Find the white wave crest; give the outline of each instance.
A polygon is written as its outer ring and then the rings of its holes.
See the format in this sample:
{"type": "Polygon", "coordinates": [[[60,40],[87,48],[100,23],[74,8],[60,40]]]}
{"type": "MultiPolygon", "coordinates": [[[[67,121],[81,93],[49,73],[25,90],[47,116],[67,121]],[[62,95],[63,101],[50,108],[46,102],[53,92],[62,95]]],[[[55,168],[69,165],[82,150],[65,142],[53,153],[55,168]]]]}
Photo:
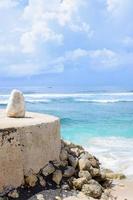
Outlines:
{"type": "MultiPolygon", "coordinates": [[[[128,102],[133,102],[133,93],[59,93],[55,94],[55,93],[48,94],[42,93],[43,94],[37,93],[33,94],[26,94],[24,95],[27,102],[34,103],[42,103],[49,102],[52,100],[60,100],[65,99],[65,100],[69,99],[76,102],[83,102],[104,104],[111,103],[128,102]]],[[[7,101],[9,97],[9,95],[5,94],[0,94],[0,101],[7,101]]]]}
{"type": "Polygon", "coordinates": [[[48,103],[52,101],[48,99],[47,99],[26,99],[26,102],[31,103],[48,103]]]}
{"type": "Polygon", "coordinates": [[[128,176],[133,176],[133,138],[115,137],[96,137],[98,138],[93,138],[88,141],[88,145],[86,145],[86,148],[92,153],[99,158],[101,162],[103,167],[106,168],[111,169],[117,172],[121,172],[128,176]],[[88,147],[89,145],[89,149],[88,147]]]}
{"type": "Polygon", "coordinates": [[[0,105],[7,105],[8,101],[9,100],[0,100],[0,105]]]}
{"type": "Polygon", "coordinates": [[[96,103],[104,103],[102,104],[109,103],[113,103],[126,102],[133,102],[133,99],[130,100],[126,99],[90,99],[92,100],[88,99],[77,99],[76,97],[75,101],[79,102],[83,102],[96,103]]]}

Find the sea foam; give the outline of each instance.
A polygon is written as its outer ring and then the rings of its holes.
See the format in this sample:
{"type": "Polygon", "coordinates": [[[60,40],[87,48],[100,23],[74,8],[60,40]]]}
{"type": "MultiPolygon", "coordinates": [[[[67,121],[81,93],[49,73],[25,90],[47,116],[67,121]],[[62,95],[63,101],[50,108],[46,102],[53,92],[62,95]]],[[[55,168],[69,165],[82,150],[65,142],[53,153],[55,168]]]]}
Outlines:
{"type": "Polygon", "coordinates": [[[106,168],[111,169],[117,172],[121,172],[128,176],[133,176],[133,138],[115,137],[97,137],[89,139],[88,144],[84,147],[96,156],[97,156],[101,162],[103,167],[106,168]]]}

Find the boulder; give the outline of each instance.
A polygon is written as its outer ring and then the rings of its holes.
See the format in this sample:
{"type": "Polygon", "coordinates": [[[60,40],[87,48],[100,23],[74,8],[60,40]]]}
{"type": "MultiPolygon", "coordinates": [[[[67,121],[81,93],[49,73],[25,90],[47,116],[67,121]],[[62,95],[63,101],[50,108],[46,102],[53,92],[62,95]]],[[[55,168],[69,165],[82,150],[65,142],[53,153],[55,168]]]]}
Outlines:
{"type": "Polygon", "coordinates": [[[92,178],[91,174],[89,173],[91,172],[85,171],[80,171],[78,175],[80,178],[86,178],[87,180],[91,180],[92,178]]]}
{"type": "Polygon", "coordinates": [[[86,159],[83,158],[81,159],[79,159],[79,167],[80,171],[83,170],[87,170],[88,172],[89,168],[90,170],[91,164],[89,160],[85,158],[86,159]]]}
{"type": "Polygon", "coordinates": [[[80,158],[85,159],[93,159],[94,158],[90,153],[85,151],[86,152],[83,152],[80,156],[80,158]]]}
{"type": "Polygon", "coordinates": [[[78,164],[78,158],[71,155],[68,155],[68,159],[72,167],[76,168],[78,164]]]}
{"type": "Polygon", "coordinates": [[[64,174],[63,176],[68,178],[73,176],[75,172],[75,171],[74,167],[69,166],[65,169],[64,174]]]}
{"type": "Polygon", "coordinates": [[[76,190],[81,190],[83,185],[86,184],[87,184],[87,179],[83,177],[82,178],[74,179],[73,178],[72,185],[73,183],[73,188],[78,189],[76,190]]]}
{"type": "Polygon", "coordinates": [[[8,193],[8,197],[10,197],[14,199],[15,199],[19,198],[19,194],[17,190],[16,189],[8,193]]]}
{"type": "Polygon", "coordinates": [[[37,175],[32,175],[34,174],[27,176],[25,179],[25,183],[31,187],[35,187],[36,184],[38,180],[39,179],[35,176],[37,175]]]}
{"type": "Polygon", "coordinates": [[[38,176],[39,182],[39,183],[42,187],[46,187],[46,183],[45,179],[41,176],[40,175],[38,176]]]}
{"type": "Polygon", "coordinates": [[[90,170],[90,174],[91,172],[92,177],[96,177],[101,176],[101,174],[100,169],[91,167],[90,170]]]}
{"type": "Polygon", "coordinates": [[[63,161],[67,160],[68,156],[68,154],[66,150],[62,149],[60,153],[60,160],[63,161]]]}
{"type": "Polygon", "coordinates": [[[47,176],[53,173],[55,170],[54,166],[50,163],[48,163],[42,170],[42,174],[45,176],[47,176]]]}
{"type": "Polygon", "coordinates": [[[92,167],[97,168],[99,168],[100,163],[99,162],[97,159],[93,158],[91,158],[90,160],[89,158],[90,164],[91,162],[92,167]]]}
{"type": "Polygon", "coordinates": [[[60,164],[61,168],[62,166],[63,168],[68,166],[68,161],[66,159],[65,161],[61,161],[60,164]]]}
{"type": "Polygon", "coordinates": [[[56,170],[53,174],[52,180],[58,185],[59,185],[62,179],[62,171],[60,170],[56,170]]]}
{"type": "Polygon", "coordinates": [[[14,90],[11,92],[11,96],[10,96],[8,104],[6,109],[6,113],[8,117],[18,118],[22,118],[25,117],[25,106],[24,97],[22,92],[18,90],[14,90]]]}
{"type": "Polygon", "coordinates": [[[81,150],[78,148],[71,148],[70,150],[70,154],[74,155],[72,156],[77,156],[78,157],[83,150],[81,150]]]}
{"type": "Polygon", "coordinates": [[[94,198],[100,198],[102,194],[102,188],[100,184],[96,181],[95,180],[91,180],[87,183],[89,184],[84,184],[82,188],[82,192],[86,195],[90,196],[94,198]]]}

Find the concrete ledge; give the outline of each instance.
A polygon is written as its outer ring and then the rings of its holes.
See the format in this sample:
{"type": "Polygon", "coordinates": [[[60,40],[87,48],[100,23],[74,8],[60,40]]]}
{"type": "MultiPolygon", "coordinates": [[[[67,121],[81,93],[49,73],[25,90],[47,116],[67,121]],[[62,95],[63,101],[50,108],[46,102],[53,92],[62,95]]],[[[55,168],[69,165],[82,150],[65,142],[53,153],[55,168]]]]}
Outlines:
{"type": "Polygon", "coordinates": [[[54,160],[59,160],[59,155],[61,146],[60,135],[60,123],[58,118],[53,116],[27,112],[25,118],[7,118],[4,111],[0,109],[0,192],[4,191],[4,188],[9,186],[16,187],[20,186],[24,181],[24,176],[30,173],[38,173],[40,169],[44,167],[49,161],[54,160]]]}

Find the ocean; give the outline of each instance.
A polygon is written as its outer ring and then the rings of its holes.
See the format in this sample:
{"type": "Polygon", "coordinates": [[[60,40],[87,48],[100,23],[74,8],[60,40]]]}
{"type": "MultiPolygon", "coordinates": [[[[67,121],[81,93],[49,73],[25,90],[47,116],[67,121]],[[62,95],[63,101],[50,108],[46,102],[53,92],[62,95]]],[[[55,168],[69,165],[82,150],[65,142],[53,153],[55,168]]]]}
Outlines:
{"type": "MultiPolygon", "coordinates": [[[[104,168],[109,168],[116,171],[124,173],[128,176],[133,176],[133,92],[96,92],[64,93],[56,93],[32,92],[30,91],[25,93],[26,106],[28,111],[31,111],[55,115],[59,117],[61,121],[61,135],[63,139],[71,141],[75,143],[83,145],[87,150],[92,153],[99,158],[104,168]]],[[[0,108],[5,108],[8,101],[9,95],[8,90],[6,93],[0,92],[0,108]]]]}

